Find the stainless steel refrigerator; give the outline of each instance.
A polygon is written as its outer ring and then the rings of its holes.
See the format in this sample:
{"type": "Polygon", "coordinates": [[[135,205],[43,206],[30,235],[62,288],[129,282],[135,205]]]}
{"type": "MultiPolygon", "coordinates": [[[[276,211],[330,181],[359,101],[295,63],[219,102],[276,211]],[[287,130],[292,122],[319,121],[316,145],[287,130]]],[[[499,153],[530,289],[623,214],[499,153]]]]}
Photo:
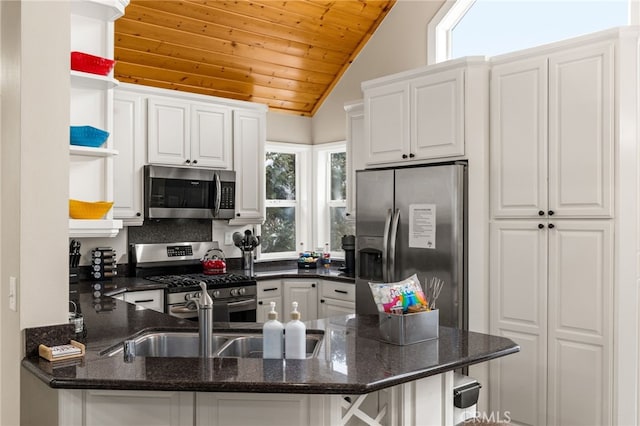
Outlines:
{"type": "Polygon", "coordinates": [[[466,229],[466,189],[467,175],[465,162],[453,162],[414,167],[364,170],[356,171],[356,311],[360,314],[376,314],[377,309],[370,291],[368,282],[397,282],[416,274],[428,296],[428,284],[435,277],[445,282],[436,301],[440,325],[468,329],[466,229]]]}

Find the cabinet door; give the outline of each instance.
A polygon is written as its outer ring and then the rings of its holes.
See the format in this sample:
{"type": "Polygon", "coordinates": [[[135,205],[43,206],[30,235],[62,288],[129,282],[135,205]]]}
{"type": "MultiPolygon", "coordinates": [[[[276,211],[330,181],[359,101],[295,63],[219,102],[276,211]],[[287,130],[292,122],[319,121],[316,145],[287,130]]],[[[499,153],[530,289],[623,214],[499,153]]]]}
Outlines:
{"type": "Polygon", "coordinates": [[[364,119],[365,127],[364,133],[366,149],[364,153],[367,165],[402,161],[408,159],[410,142],[409,121],[409,98],[408,83],[400,82],[366,89],[364,93],[364,103],[365,115],[364,119]]]}
{"type": "Polygon", "coordinates": [[[492,217],[536,217],[541,212],[546,215],[547,209],[547,58],[543,57],[494,65],[491,71],[490,113],[491,117],[490,130],[490,198],[492,217]]]}
{"type": "Polygon", "coordinates": [[[194,393],[190,392],[123,391],[107,390],[86,390],[84,400],[83,425],[90,426],[123,425],[141,425],[192,426],[194,421],[194,393]]]}
{"type": "Polygon", "coordinates": [[[328,318],[332,316],[342,316],[356,313],[355,312],[355,303],[341,300],[327,298],[325,297],[320,297],[319,301],[318,310],[318,318],[328,318]]]}
{"type": "Polygon", "coordinates": [[[301,314],[301,321],[317,320],[318,290],[317,281],[295,281],[283,280],[283,309],[285,317],[283,319],[284,323],[289,320],[289,314],[292,310],[292,302],[298,302],[298,310],[301,314]]]}
{"type": "Polygon", "coordinates": [[[230,108],[222,106],[214,106],[205,104],[193,103],[190,110],[191,114],[191,164],[198,166],[226,169],[232,169],[232,112],[230,108]]]}
{"type": "Polygon", "coordinates": [[[347,113],[347,187],[346,214],[351,220],[355,220],[356,210],[356,182],[355,171],[364,169],[366,165],[363,157],[361,154],[365,148],[364,143],[364,110],[363,103],[359,102],[345,106],[347,113]]]}
{"type": "Polygon", "coordinates": [[[268,280],[266,281],[261,281],[257,282],[257,321],[260,322],[266,322],[268,319],[267,315],[270,310],[270,303],[275,302],[279,320],[283,322],[283,308],[281,288],[281,284],[280,280],[268,280]]]}
{"type": "Polygon", "coordinates": [[[148,162],[152,164],[186,165],[191,162],[190,144],[189,103],[172,99],[149,97],[148,102],[148,162]]]}
{"type": "Polygon", "coordinates": [[[567,51],[550,56],[549,65],[549,208],[556,216],[589,217],[611,217],[613,212],[613,152],[614,86],[613,73],[614,61],[613,44],[607,43],[567,51]]]}
{"type": "Polygon", "coordinates": [[[549,329],[548,412],[547,425],[613,424],[612,411],[612,363],[613,327],[612,321],[613,279],[613,228],[611,221],[567,221],[555,220],[553,229],[549,229],[549,329]]]}
{"type": "Polygon", "coordinates": [[[544,221],[511,221],[501,220],[490,224],[490,333],[509,338],[519,344],[521,349],[519,353],[490,362],[490,403],[492,410],[509,411],[512,421],[517,424],[546,425],[547,367],[547,236],[546,227],[540,229],[538,225],[544,225],[544,221]]]}
{"type": "Polygon", "coordinates": [[[234,124],[234,135],[233,139],[234,151],[234,168],[236,172],[236,219],[245,223],[261,223],[264,219],[264,145],[266,140],[265,119],[265,113],[255,111],[235,110],[233,114],[234,124]]]}
{"type": "Polygon", "coordinates": [[[141,225],[143,221],[142,213],[143,205],[143,185],[142,168],[145,162],[144,156],[145,148],[145,131],[144,100],[141,95],[116,91],[114,95],[114,113],[113,134],[114,148],[120,153],[114,159],[114,218],[124,219],[126,225],[141,225]]]}
{"type": "Polygon", "coordinates": [[[411,144],[409,156],[416,160],[464,155],[464,126],[465,122],[464,69],[458,69],[429,75],[414,79],[410,83],[411,114],[410,119],[411,130],[410,135],[411,144]]]}

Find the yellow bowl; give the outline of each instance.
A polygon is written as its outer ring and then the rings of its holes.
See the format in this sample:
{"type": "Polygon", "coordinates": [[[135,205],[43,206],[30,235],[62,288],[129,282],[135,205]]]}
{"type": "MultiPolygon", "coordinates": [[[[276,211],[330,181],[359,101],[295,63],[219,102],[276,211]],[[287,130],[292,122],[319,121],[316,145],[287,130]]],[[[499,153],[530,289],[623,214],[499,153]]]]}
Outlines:
{"type": "Polygon", "coordinates": [[[105,215],[113,206],[113,202],[100,201],[94,202],[88,202],[71,199],[69,201],[69,216],[73,219],[102,219],[105,215]]]}

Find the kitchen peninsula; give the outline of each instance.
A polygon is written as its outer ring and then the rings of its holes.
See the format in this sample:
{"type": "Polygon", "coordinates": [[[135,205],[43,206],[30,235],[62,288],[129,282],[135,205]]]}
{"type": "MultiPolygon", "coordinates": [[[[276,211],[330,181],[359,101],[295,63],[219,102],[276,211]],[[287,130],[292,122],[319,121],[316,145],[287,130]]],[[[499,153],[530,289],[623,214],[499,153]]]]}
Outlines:
{"type": "MultiPolygon", "coordinates": [[[[94,310],[90,292],[81,292],[79,302],[84,316],[86,337],[75,336],[71,325],[26,329],[26,356],[23,361],[23,392],[35,401],[47,401],[29,412],[33,423],[60,424],[122,424],[222,425],[227,424],[300,424],[329,425],[344,424],[354,415],[373,425],[375,418],[384,423],[403,419],[404,424],[451,425],[453,413],[453,370],[517,352],[520,348],[509,339],[442,327],[438,339],[404,346],[390,345],[379,340],[376,316],[349,315],[307,322],[308,332],[320,335],[321,340],[313,357],[302,360],[267,360],[239,357],[190,358],[154,357],[137,356],[128,360],[120,351],[108,356],[131,336],[152,331],[196,332],[197,327],[191,322],[114,299],[111,310],[94,310]],[[86,354],[81,358],[51,362],[38,357],[38,344],[66,344],[72,338],[86,344],[86,354]]],[[[242,334],[259,331],[260,324],[221,323],[215,331],[242,334]]]]}

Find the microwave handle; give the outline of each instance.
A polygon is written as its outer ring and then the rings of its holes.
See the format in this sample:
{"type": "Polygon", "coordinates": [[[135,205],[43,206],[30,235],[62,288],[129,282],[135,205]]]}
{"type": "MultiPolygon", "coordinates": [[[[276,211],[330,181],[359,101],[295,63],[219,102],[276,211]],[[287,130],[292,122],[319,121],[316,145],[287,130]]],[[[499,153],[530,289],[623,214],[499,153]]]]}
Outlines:
{"type": "Polygon", "coordinates": [[[214,209],[214,217],[218,217],[219,215],[221,199],[221,184],[220,177],[218,173],[214,173],[215,192],[214,209]]]}

